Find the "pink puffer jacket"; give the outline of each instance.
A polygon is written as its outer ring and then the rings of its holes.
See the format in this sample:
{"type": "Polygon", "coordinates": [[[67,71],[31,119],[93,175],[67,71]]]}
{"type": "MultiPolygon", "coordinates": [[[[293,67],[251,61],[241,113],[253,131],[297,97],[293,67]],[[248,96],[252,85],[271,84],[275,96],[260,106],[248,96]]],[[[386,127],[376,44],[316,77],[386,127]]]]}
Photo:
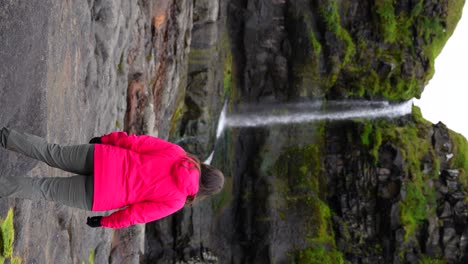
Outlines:
{"type": "Polygon", "coordinates": [[[116,209],[120,210],[102,218],[101,223],[102,227],[117,228],[126,227],[130,225],[150,222],[165,217],[183,208],[188,196],[194,195],[198,192],[199,184],[199,173],[190,162],[186,161],[186,153],[181,147],[158,138],[144,135],[140,136],[128,135],[124,132],[114,132],[101,137],[102,144],[95,144],[94,159],[94,190],[93,211],[103,211],[116,209]]]}

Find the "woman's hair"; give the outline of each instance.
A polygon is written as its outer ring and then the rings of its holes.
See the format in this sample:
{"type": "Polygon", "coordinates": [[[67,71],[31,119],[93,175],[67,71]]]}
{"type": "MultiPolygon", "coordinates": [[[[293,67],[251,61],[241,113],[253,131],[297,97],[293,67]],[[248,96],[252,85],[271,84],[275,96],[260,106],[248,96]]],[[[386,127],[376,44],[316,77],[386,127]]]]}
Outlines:
{"type": "Polygon", "coordinates": [[[187,160],[193,164],[200,172],[199,188],[198,192],[195,196],[191,196],[187,197],[186,204],[192,205],[194,203],[200,201],[209,196],[218,193],[222,190],[224,183],[224,176],[222,172],[214,167],[210,165],[204,164],[199,161],[198,158],[193,155],[187,154],[187,160]]]}

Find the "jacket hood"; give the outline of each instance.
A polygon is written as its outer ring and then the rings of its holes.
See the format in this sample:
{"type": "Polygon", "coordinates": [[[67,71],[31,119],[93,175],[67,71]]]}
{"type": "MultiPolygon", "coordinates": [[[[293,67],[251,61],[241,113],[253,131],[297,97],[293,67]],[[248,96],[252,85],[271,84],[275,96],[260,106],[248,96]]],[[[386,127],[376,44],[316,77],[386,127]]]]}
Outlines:
{"type": "Polygon", "coordinates": [[[192,196],[196,195],[199,189],[199,180],[200,174],[198,170],[196,169],[195,165],[190,162],[186,160],[181,159],[174,164],[172,170],[172,178],[175,184],[180,191],[188,196],[192,196]]]}

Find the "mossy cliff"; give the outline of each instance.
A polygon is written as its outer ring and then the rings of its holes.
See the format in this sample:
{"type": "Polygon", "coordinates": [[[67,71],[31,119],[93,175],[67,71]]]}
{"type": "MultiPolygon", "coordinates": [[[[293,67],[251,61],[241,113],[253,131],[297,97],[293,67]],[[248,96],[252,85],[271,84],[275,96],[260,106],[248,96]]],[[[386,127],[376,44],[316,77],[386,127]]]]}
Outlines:
{"type": "Polygon", "coordinates": [[[257,128],[229,128],[220,139],[215,140],[217,122],[223,103],[227,98],[229,112],[250,105],[319,101],[357,99],[399,101],[419,97],[434,73],[434,60],[452,33],[461,15],[464,0],[450,1],[406,0],[342,1],[334,0],[260,1],[232,0],[228,1],[196,1],[194,5],[192,37],[185,93],[179,94],[169,130],[169,138],[205,159],[214,150],[213,164],[223,169],[227,177],[226,187],[221,194],[158,223],[147,227],[147,259],[154,261],[195,261],[227,263],[462,263],[467,261],[467,177],[465,172],[468,168],[466,139],[440,124],[433,125],[423,119],[418,108],[413,108],[412,114],[393,120],[357,120],[342,122],[326,122],[257,128]]]}
{"type": "Polygon", "coordinates": [[[395,121],[382,120],[365,123],[331,124],[327,132],[327,146],[324,157],[325,173],[328,180],[328,200],[334,216],[335,236],[338,246],[350,262],[389,263],[417,263],[425,258],[438,259],[443,263],[463,263],[462,258],[466,259],[463,239],[467,231],[466,190],[464,168],[456,161],[462,146],[452,137],[457,135],[442,124],[433,125],[421,119],[417,109],[413,109],[413,114],[403,119],[395,121]]]}

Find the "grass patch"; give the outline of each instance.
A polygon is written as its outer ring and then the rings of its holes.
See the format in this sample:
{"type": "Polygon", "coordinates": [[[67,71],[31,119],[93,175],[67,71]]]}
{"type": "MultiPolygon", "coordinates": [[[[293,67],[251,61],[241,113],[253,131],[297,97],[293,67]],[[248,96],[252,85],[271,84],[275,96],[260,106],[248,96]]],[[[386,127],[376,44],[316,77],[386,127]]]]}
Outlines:
{"type": "Polygon", "coordinates": [[[118,62],[117,69],[117,73],[120,74],[122,73],[123,69],[123,64],[124,54],[122,53],[120,57],[119,64],[118,62]]]}
{"type": "Polygon", "coordinates": [[[20,264],[22,263],[22,259],[20,257],[14,256],[10,258],[10,264],[20,264]]]}
{"type": "Polygon", "coordinates": [[[11,257],[11,256],[13,252],[14,232],[13,217],[13,211],[11,208],[8,212],[7,216],[1,223],[0,230],[1,228],[1,255],[6,258],[11,257]]]}
{"type": "Polygon", "coordinates": [[[12,263],[21,263],[22,259],[16,256],[13,256],[14,229],[14,218],[13,209],[9,209],[7,215],[5,219],[0,219],[0,237],[1,235],[0,244],[0,263],[3,263],[8,260],[12,263]]]}
{"type": "Polygon", "coordinates": [[[95,264],[95,251],[93,250],[91,250],[88,258],[88,262],[87,263],[84,261],[82,261],[82,264],[95,264]]]}

